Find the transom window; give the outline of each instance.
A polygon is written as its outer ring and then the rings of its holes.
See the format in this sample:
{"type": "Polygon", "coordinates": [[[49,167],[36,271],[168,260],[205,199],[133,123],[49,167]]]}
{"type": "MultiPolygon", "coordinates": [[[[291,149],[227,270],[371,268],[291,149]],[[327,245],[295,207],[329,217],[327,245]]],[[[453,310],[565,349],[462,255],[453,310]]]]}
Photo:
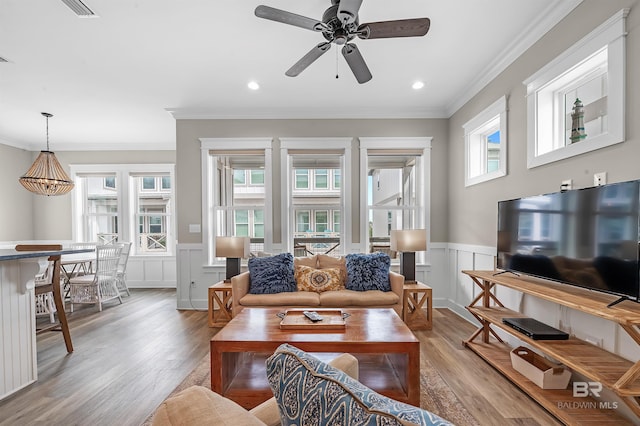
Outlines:
{"type": "Polygon", "coordinates": [[[629,9],[623,9],[553,60],[525,81],[527,88],[527,165],[531,168],[623,142],[625,138],[625,105],[624,101],[625,85],[625,20],[629,9]]]}
{"type": "Polygon", "coordinates": [[[507,147],[506,134],[506,125],[507,121],[506,112],[506,97],[503,96],[463,126],[465,133],[465,160],[466,164],[465,185],[470,186],[506,175],[507,147]]]}

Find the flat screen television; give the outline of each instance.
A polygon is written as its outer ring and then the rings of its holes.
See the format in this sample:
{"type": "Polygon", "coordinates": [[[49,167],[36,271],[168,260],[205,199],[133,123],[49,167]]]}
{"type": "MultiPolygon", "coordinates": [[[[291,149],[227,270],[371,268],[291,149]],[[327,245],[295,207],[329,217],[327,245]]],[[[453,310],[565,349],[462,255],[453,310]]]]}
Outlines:
{"type": "Polygon", "coordinates": [[[510,272],[521,273],[620,296],[614,304],[627,298],[640,303],[640,274],[639,270],[640,234],[640,180],[593,187],[498,202],[498,223],[497,268],[510,272]]]}

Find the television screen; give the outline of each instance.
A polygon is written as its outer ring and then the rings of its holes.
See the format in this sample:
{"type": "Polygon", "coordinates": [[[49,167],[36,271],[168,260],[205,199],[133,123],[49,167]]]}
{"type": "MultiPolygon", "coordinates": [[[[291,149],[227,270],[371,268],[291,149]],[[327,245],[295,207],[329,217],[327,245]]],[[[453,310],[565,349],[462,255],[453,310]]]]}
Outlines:
{"type": "Polygon", "coordinates": [[[640,225],[640,181],[633,181],[568,191],[498,202],[498,227],[497,268],[517,272],[610,293],[640,301],[639,259],[640,225]]]}

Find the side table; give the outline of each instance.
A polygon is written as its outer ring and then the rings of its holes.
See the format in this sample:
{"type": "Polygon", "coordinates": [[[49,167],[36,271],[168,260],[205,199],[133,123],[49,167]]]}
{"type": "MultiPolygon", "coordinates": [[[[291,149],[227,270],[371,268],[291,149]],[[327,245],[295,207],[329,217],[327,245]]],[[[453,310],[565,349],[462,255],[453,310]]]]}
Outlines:
{"type": "Polygon", "coordinates": [[[421,330],[432,329],[432,288],[425,284],[420,282],[414,283],[405,283],[403,294],[403,320],[411,330],[421,330]]]}
{"type": "Polygon", "coordinates": [[[231,283],[227,283],[221,281],[208,288],[208,319],[209,327],[220,327],[225,325],[228,321],[232,319],[232,288],[231,283]],[[219,309],[214,309],[216,304],[219,309]]]}

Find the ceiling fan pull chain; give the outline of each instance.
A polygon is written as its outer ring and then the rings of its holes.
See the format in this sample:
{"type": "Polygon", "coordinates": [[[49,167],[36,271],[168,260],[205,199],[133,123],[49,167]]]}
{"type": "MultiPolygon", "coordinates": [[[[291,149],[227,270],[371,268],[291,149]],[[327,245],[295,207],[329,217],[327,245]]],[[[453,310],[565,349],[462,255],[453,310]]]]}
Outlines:
{"type": "Polygon", "coordinates": [[[336,49],[336,77],[334,78],[338,79],[339,78],[338,69],[338,62],[339,64],[338,57],[339,57],[338,52],[339,49],[336,49]]]}

